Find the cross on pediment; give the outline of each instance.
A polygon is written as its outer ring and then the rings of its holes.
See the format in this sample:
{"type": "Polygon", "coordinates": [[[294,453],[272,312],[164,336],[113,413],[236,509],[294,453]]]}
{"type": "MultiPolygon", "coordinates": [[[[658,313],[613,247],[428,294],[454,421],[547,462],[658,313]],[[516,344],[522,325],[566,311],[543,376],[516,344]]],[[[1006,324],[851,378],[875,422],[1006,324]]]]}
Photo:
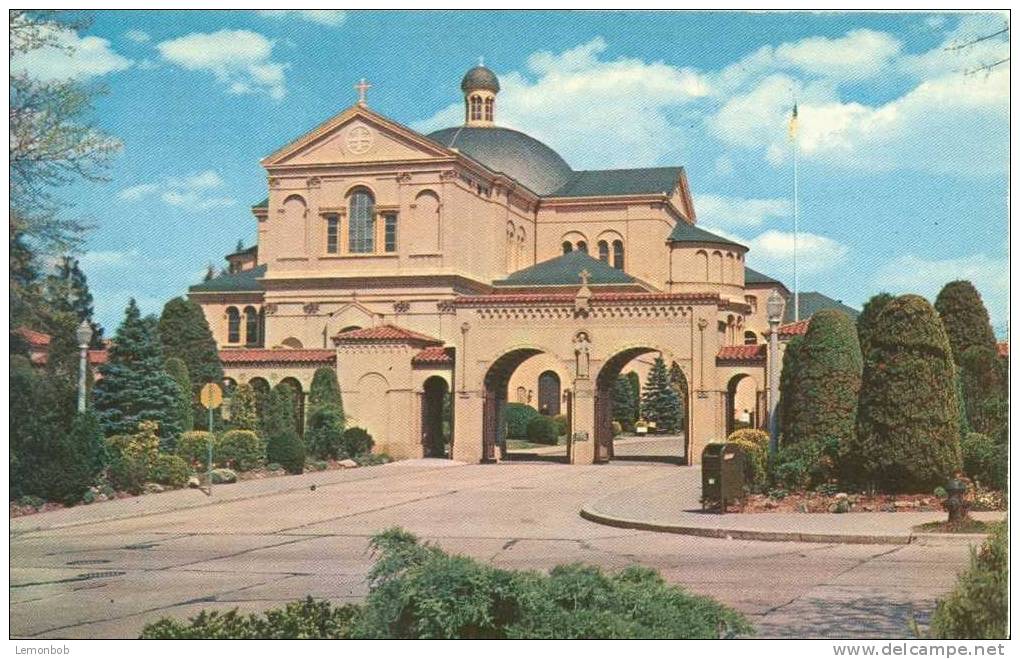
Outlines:
{"type": "Polygon", "coordinates": [[[367,102],[366,98],[367,94],[367,90],[373,86],[364,79],[363,77],[354,87],[358,92],[359,95],[358,106],[366,106],[367,102]]]}
{"type": "Polygon", "coordinates": [[[591,277],[591,273],[587,269],[583,269],[578,275],[581,280],[582,286],[587,286],[591,277]]]}

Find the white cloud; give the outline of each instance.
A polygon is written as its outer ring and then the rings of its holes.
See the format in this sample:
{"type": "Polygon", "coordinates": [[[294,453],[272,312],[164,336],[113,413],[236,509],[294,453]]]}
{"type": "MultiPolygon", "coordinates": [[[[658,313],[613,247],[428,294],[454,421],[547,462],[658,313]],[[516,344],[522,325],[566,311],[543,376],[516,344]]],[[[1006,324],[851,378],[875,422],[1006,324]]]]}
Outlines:
{"type": "Polygon", "coordinates": [[[11,59],[11,70],[16,71],[26,71],[35,78],[42,80],[87,79],[129,68],[133,62],[114,51],[109,40],[94,36],[80,36],[74,30],[59,28],[45,28],[54,45],[44,47],[20,54],[11,59]]]}
{"type": "Polygon", "coordinates": [[[914,293],[922,295],[933,301],[942,287],[948,282],[962,279],[971,281],[980,292],[995,324],[1002,325],[1008,320],[1009,268],[1008,257],[979,254],[956,258],[938,259],[929,259],[908,254],[890,261],[878,269],[875,276],[875,285],[880,289],[895,293],[914,293]]]}
{"type": "MultiPolygon", "coordinates": [[[[691,69],[679,68],[660,62],[647,62],[634,58],[607,59],[602,57],[608,45],[600,36],[562,53],[538,52],[529,56],[526,72],[499,73],[502,91],[497,102],[497,122],[501,125],[521,129],[549,144],[576,168],[593,167],[635,166],[655,163],[662,155],[676,151],[682,138],[681,130],[668,116],[668,112],[707,95],[708,89],[705,79],[691,69]]],[[[462,103],[455,103],[413,126],[417,130],[425,132],[461,123],[463,115],[462,103]]]]}
{"type": "Polygon", "coordinates": [[[237,201],[232,197],[214,194],[217,190],[225,186],[225,181],[214,171],[208,170],[181,178],[170,178],[158,183],[143,183],[122,189],[118,194],[118,198],[125,201],[138,201],[149,198],[158,198],[168,205],[176,206],[196,211],[202,211],[236,205],[237,201]]]}
{"type": "Polygon", "coordinates": [[[111,250],[105,251],[88,251],[81,255],[78,259],[84,270],[93,271],[102,268],[122,266],[135,263],[139,257],[139,253],[137,249],[131,249],[122,251],[111,250]]]}
{"type": "Polygon", "coordinates": [[[160,43],[156,46],[165,60],[191,71],[206,71],[212,73],[218,81],[225,85],[230,93],[237,94],[263,93],[278,101],[286,95],[284,73],[288,65],[271,60],[274,42],[257,33],[244,30],[222,30],[214,33],[194,33],[160,43]]]}
{"type": "MultiPolygon", "coordinates": [[[[792,232],[769,230],[749,239],[730,233],[724,229],[702,226],[706,230],[749,247],[748,261],[752,263],[752,267],[779,273],[792,272],[794,249],[794,236],[792,232]]],[[[807,232],[800,232],[797,237],[797,266],[801,275],[808,275],[830,270],[840,265],[845,261],[849,251],[846,245],[827,237],[807,232]]]]}
{"type": "Polygon", "coordinates": [[[133,42],[138,43],[144,43],[149,42],[151,38],[149,34],[139,29],[132,29],[124,32],[124,37],[133,42]]]}
{"type": "Polygon", "coordinates": [[[264,17],[278,19],[294,18],[320,25],[334,27],[342,25],[346,20],[346,12],[338,10],[261,10],[257,13],[264,17]]]}
{"type": "Polygon", "coordinates": [[[718,227],[755,227],[772,218],[783,218],[791,215],[791,203],[785,199],[753,199],[705,194],[695,196],[695,208],[699,221],[718,227]]]}

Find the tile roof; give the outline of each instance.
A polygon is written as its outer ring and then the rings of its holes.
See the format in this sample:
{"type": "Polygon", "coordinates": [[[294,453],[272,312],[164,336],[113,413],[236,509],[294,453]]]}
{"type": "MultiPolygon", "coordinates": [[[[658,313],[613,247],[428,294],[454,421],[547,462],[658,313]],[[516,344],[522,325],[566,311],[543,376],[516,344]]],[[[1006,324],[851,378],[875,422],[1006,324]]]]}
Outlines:
{"type": "Polygon", "coordinates": [[[720,348],[716,357],[717,362],[735,362],[764,361],[766,354],[766,344],[757,344],[753,345],[747,345],[725,346],[720,348]]]}
{"type": "Polygon", "coordinates": [[[394,325],[387,324],[379,326],[352,330],[340,333],[333,337],[334,343],[391,342],[401,343],[442,345],[443,341],[394,325]]]}
{"type": "Polygon", "coordinates": [[[269,203],[269,199],[267,196],[265,199],[258,203],[252,206],[252,208],[268,208],[269,203]]]}
{"type": "Polygon", "coordinates": [[[778,280],[752,269],[748,267],[745,267],[745,285],[766,284],[777,284],[785,288],[784,284],[778,280]]]}
{"type": "Polygon", "coordinates": [[[575,171],[570,179],[561,187],[547,196],[554,197],[581,197],[620,196],[646,194],[658,194],[669,195],[675,190],[683,171],[683,167],[659,167],[647,168],[575,171]]]}
{"type": "Polygon", "coordinates": [[[1009,345],[1008,341],[997,342],[997,351],[999,356],[1009,358],[1009,345]]]}
{"type": "MultiPolygon", "coordinates": [[[[800,291],[799,296],[800,309],[799,318],[808,319],[815,313],[824,309],[836,309],[848,315],[852,321],[856,321],[859,311],[821,293],[813,291],[800,291]]],[[[784,322],[792,322],[794,318],[794,311],[793,296],[789,296],[784,312],[784,322]]]]}
{"type": "Polygon", "coordinates": [[[264,290],[263,285],[256,280],[266,275],[268,265],[261,265],[254,268],[234,273],[225,272],[210,280],[189,287],[189,291],[202,293],[207,292],[260,292],[264,290]]]}
{"type": "Polygon", "coordinates": [[[26,327],[19,327],[16,331],[21,335],[30,346],[35,347],[44,347],[48,346],[51,340],[51,336],[47,334],[30,329],[26,327]]]}
{"type": "Polygon", "coordinates": [[[412,365],[451,365],[455,362],[453,356],[448,349],[441,346],[428,346],[415,355],[412,359],[412,365]]]}
{"type": "Polygon", "coordinates": [[[94,365],[99,365],[108,363],[109,353],[107,349],[92,349],[88,351],[88,363],[94,365]]]}
{"type": "Polygon", "coordinates": [[[708,243],[743,247],[747,247],[728,239],[714,234],[684,221],[678,221],[674,227],[668,239],[669,242],[708,243]]]}
{"type": "MultiPolygon", "coordinates": [[[[713,293],[671,293],[649,292],[593,292],[589,302],[602,304],[627,303],[667,303],[676,302],[717,304],[721,302],[719,294],[713,293]]],[[[548,293],[521,293],[462,296],[454,299],[454,304],[460,306],[480,306],[524,304],[572,304],[576,297],[576,293],[550,292],[548,293]]]]}
{"type": "Polygon", "coordinates": [[[789,323],[782,325],[778,328],[779,339],[787,339],[796,336],[803,336],[806,332],[810,321],[806,319],[797,322],[789,323]]]}
{"type": "Polygon", "coordinates": [[[329,349],[226,349],[218,351],[222,364],[262,363],[334,363],[336,358],[336,351],[329,349]]]}
{"type": "Polygon", "coordinates": [[[494,286],[516,287],[523,286],[581,286],[580,272],[587,270],[590,276],[589,285],[626,284],[636,281],[630,275],[582,251],[575,250],[512,273],[507,278],[493,282],[494,286]]]}

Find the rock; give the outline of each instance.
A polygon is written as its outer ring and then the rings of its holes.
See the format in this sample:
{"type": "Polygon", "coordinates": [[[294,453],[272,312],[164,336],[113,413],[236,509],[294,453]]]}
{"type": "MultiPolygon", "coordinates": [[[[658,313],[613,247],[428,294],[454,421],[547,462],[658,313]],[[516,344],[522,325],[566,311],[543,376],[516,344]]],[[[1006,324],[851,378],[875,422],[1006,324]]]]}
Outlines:
{"type": "Polygon", "coordinates": [[[95,501],[99,502],[108,500],[108,496],[102,493],[100,493],[95,496],[95,501]]]}
{"type": "Polygon", "coordinates": [[[337,464],[345,469],[351,468],[355,468],[359,466],[353,459],[349,459],[340,460],[337,464]]]}
{"type": "Polygon", "coordinates": [[[192,476],[188,481],[187,486],[190,488],[200,488],[200,481],[198,477],[192,476]]]}
{"type": "Polygon", "coordinates": [[[828,506],[828,512],[830,513],[834,513],[838,512],[838,507],[836,503],[833,503],[828,506]]]}
{"type": "Polygon", "coordinates": [[[914,501],[902,501],[895,501],[893,505],[895,509],[904,509],[913,508],[917,507],[917,503],[914,501]]]}
{"type": "Polygon", "coordinates": [[[865,512],[872,512],[874,511],[874,507],[869,505],[864,505],[861,509],[865,512]]]}
{"type": "Polygon", "coordinates": [[[165,488],[161,485],[153,482],[149,482],[144,484],[144,493],[149,494],[159,493],[163,492],[165,488]]]}
{"type": "Polygon", "coordinates": [[[844,500],[848,499],[848,494],[844,492],[840,492],[840,493],[835,494],[834,498],[838,501],[840,500],[844,500]]]}
{"type": "Polygon", "coordinates": [[[213,484],[229,484],[237,482],[237,474],[233,470],[224,468],[211,470],[211,479],[213,484]]]}

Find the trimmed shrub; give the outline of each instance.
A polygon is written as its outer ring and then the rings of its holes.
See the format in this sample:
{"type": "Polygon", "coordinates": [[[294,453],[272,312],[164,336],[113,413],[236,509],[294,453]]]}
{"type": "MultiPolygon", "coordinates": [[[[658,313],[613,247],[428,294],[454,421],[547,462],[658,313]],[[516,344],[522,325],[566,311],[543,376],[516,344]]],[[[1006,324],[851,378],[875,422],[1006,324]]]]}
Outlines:
{"type": "Polygon", "coordinates": [[[1006,486],[1008,471],[1008,445],[997,443],[984,434],[971,432],[965,435],[961,443],[961,451],[964,471],[968,477],[991,489],[1004,490],[1006,486]]]}
{"type": "Polygon", "coordinates": [[[796,389],[799,376],[799,360],[800,348],[803,342],[803,336],[794,336],[787,343],[782,360],[782,367],[780,375],[780,398],[777,408],[779,429],[783,445],[795,442],[790,431],[796,426],[796,417],[799,410],[796,404],[797,393],[796,389]]]}
{"type": "Polygon", "coordinates": [[[331,367],[320,367],[314,372],[312,381],[309,390],[307,405],[307,416],[310,420],[316,411],[324,409],[333,410],[340,415],[342,426],[344,418],[344,413],[341,394],[335,369],[331,367]]]}
{"type": "Polygon", "coordinates": [[[759,429],[741,429],[730,434],[726,441],[737,444],[746,453],[745,472],[745,482],[754,491],[761,491],[766,485],[767,475],[769,434],[759,429]]]}
{"type": "Polygon", "coordinates": [[[933,307],[922,296],[904,295],[888,303],[879,316],[872,341],[872,348],[864,365],[855,445],[850,451],[858,462],[860,480],[886,491],[929,492],[936,485],[941,484],[960,467],[958,407],[955,382],[955,370],[946,332],[933,307]]]}
{"type": "Polygon", "coordinates": [[[176,406],[178,423],[182,431],[189,431],[194,429],[194,417],[193,390],[185,362],[176,357],[171,357],[165,360],[165,370],[178,385],[178,396],[176,406]]]}
{"type": "Polygon", "coordinates": [[[969,569],[961,575],[953,592],[938,604],[931,621],[931,635],[938,639],[1008,639],[1008,571],[1009,567],[1007,525],[1000,522],[991,537],[984,543],[979,551],[972,549],[969,569]]]}
{"type": "MultiPolygon", "coordinates": [[[[193,418],[196,429],[207,429],[208,412],[198,402],[198,392],[205,383],[222,383],[224,375],[217,344],[200,305],[184,296],[167,301],[162,311],[158,324],[158,333],[164,357],[181,359],[187,367],[192,387],[193,418]]],[[[218,410],[214,415],[214,420],[219,418],[218,410]]]]}
{"type": "Polygon", "coordinates": [[[568,417],[564,413],[551,417],[556,426],[558,435],[563,436],[567,435],[568,431],[568,417]]]}
{"type": "Polygon", "coordinates": [[[51,437],[47,452],[36,473],[41,480],[40,486],[47,499],[71,505],[81,501],[83,494],[93,485],[105,459],[105,455],[98,418],[90,412],[75,415],[69,432],[51,437]]]}
{"type": "Polygon", "coordinates": [[[111,462],[107,471],[108,479],[115,489],[135,494],[139,494],[143,491],[145,483],[148,479],[149,469],[143,457],[137,453],[119,453],[111,462]]]}
{"type": "Polygon", "coordinates": [[[214,443],[213,450],[215,456],[215,437],[207,431],[190,431],[181,434],[177,441],[176,454],[201,471],[208,467],[208,451],[209,441],[214,443]]]}
{"type": "Polygon", "coordinates": [[[534,443],[552,445],[557,445],[559,436],[557,425],[551,418],[543,416],[536,416],[529,421],[527,428],[527,439],[534,443]]]}
{"type": "Polygon", "coordinates": [[[316,601],[310,597],[302,601],[287,604],[283,609],[272,609],[259,614],[240,615],[236,609],[225,613],[217,611],[203,611],[185,623],[165,618],[145,626],[140,639],[211,639],[215,640],[236,639],[254,640],[269,639],[277,640],[282,639],[350,639],[352,622],[361,609],[356,605],[348,604],[335,606],[327,601],[316,601]]]}
{"type": "Polygon", "coordinates": [[[528,423],[540,413],[536,409],[528,405],[521,403],[507,403],[504,408],[504,419],[507,426],[507,437],[511,439],[522,439],[527,437],[527,431],[528,423]]]}
{"type": "Polygon", "coordinates": [[[978,432],[994,436],[1007,423],[1008,413],[1008,399],[1001,380],[1009,375],[1001,367],[997,350],[993,347],[975,345],[967,348],[960,354],[958,363],[961,389],[966,417],[970,428],[978,432]]]}
{"type": "Polygon", "coordinates": [[[954,361],[959,365],[964,351],[971,346],[982,346],[994,350],[996,342],[987,310],[977,290],[970,281],[958,280],[946,284],[937,296],[934,305],[945,328],[954,361]]]}
{"type": "Polygon", "coordinates": [[[191,466],[181,456],[161,453],[157,458],[149,477],[151,481],[175,488],[180,488],[186,486],[192,474],[191,466]]]}
{"type": "Polygon", "coordinates": [[[268,462],[280,464],[288,473],[299,474],[303,472],[305,460],[305,450],[304,445],[294,429],[290,428],[289,430],[283,430],[270,437],[267,443],[266,452],[268,462]]]}
{"type": "Polygon", "coordinates": [[[160,439],[156,432],[157,423],[153,421],[144,421],[139,424],[138,431],[131,435],[117,435],[107,438],[106,443],[111,454],[117,456],[131,455],[139,460],[146,466],[147,473],[152,470],[159,454],[160,439]]]}
{"type": "Polygon", "coordinates": [[[234,390],[229,402],[230,412],[230,424],[234,429],[258,432],[259,428],[259,421],[257,409],[257,394],[251,385],[247,383],[241,383],[234,390]]]}
{"type": "Polygon", "coordinates": [[[862,358],[866,358],[871,345],[871,338],[874,332],[875,324],[879,314],[888,302],[896,298],[892,295],[884,292],[871,297],[864,305],[859,316],[857,317],[856,326],[862,358]]]}
{"type": "Polygon", "coordinates": [[[366,456],[370,454],[374,445],[373,437],[365,429],[358,427],[353,427],[343,431],[342,440],[339,452],[349,457],[353,458],[361,456],[366,456]]]}
{"type": "Polygon", "coordinates": [[[311,414],[305,437],[305,441],[310,455],[320,459],[334,459],[352,457],[344,451],[343,433],[344,434],[344,413],[338,409],[326,407],[317,409],[311,414]]]}
{"type": "Polygon", "coordinates": [[[214,464],[242,471],[249,471],[257,468],[262,464],[264,457],[264,448],[257,434],[253,431],[236,429],[225,432],[217,439],[214,445],[214,464]]]}

